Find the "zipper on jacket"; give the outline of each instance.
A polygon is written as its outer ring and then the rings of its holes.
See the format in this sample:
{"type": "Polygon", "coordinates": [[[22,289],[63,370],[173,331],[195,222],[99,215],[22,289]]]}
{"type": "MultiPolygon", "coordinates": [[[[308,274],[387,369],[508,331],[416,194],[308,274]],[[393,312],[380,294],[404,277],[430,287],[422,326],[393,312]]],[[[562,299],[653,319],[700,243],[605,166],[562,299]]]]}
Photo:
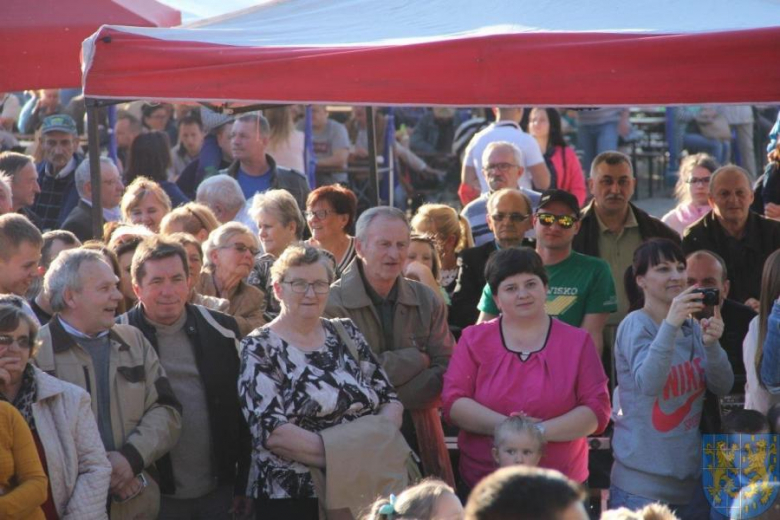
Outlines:
{"type": "Polygon", "coordinates": [[[95,398],[92,394],[91,388],[91,384],[90,375],[87,367],[83,366],[84,375],[85,379],[85,384],[87,393],[91,395],[89,396],[95,398]]]}

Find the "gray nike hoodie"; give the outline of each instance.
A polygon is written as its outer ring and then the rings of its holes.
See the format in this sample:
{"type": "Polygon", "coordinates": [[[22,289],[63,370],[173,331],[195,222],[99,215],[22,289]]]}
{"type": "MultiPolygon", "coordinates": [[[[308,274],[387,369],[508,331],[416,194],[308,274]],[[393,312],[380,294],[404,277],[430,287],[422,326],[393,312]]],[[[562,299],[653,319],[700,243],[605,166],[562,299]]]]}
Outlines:
{"type": "Polygon", "coordinates": [[[665,320],[659,325],[642,309],[629,313],[619,326],[615,346],[619,402],[622,412],[616,419],[612,446],[615,460],[612,470],[612,484],[627,492],[673,505],[685,505],[691,501],[696,487],[701,485],[701,436],[699,430],[705,387],[717,395],[726,395],[733,386],[733,372],[725,352],[718,343],[704,347],[700,325],[694,320],[688,318],[680,328],[671,325],[665,320]]]}

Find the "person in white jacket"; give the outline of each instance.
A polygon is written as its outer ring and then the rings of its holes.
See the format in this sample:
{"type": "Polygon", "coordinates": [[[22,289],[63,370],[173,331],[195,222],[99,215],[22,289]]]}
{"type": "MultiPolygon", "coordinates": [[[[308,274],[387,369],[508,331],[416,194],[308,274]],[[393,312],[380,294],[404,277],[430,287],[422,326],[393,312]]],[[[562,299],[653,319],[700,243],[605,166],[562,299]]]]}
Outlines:
{"type": "Polygon", "coordinates": [[[108,518],[106,504],[111,473],[111,466],[107,458],[93,413],[89,394],[81,388],[50,376],[33,365],[30,361],[35,351],[37,324],[22,310],[20,298],[4,296],[0,301],[0,399],[10,402],[21,412],[32,432],[50,485],[49,497],[42,507],[44,511],[55,512],[61,520],[102,520],[108,518]]]}

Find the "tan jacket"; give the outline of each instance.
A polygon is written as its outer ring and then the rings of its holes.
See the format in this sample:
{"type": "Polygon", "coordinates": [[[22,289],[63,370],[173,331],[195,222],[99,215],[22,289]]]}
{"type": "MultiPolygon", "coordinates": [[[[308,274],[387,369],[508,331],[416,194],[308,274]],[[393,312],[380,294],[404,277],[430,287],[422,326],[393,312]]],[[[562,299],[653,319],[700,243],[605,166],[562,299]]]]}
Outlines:
{"type": "Polygon", "coordinates": [[[379,316],[365,288],[363,278],[358,267],[360,260],[356,258],[344,272],[341,278],[332,286],[325,313],[328,317],[346,317],[352,319],[378,357],[392,384],[396,387],[400,399],[405,408],[411,410],[430,408],[438,403],[444,375],[454,346],[454,339],[447,326],[446,308],[432,290],[420,283],[399,277],[398,284],[398,294],[394,317],[393,345],[386,345],[379,316]]]}
{"type": "MultiPolygon", "coordinates": [[[[173,393],[169,382],[153,348],[137,328],[127,325],[116,325],[110,329],[111,353],[109,366],[111,419],[115,447],[127,459],[135,473],[139,474],[172,448],[178,440],[181,427],[181,406],[173,393]]],[[[41,370],[84,389],[90,394],[96,386],[95,372],[90,354],[78,344],[63,327],[57,314],[47,325],[41,328],[39,335],[41,346],[35,360],[36,364],[41,370]]],[[[160,490],[153,484],[138,497],[119,506],[112,504],[111,519],[125,516],[114,514],[143,503],[157,507],[160,501],[148,500],[160,490]]],[[[148,509],[140,518],[154,518],[156,512],[148,509]]],[[[92,399],[92,413],[97,417],[97,399],[92,399]]]]}
{"type": "Polygon", "coordinates": [[[219,295],[213,279],[212,271],[204,270],[195,291],[201,295],[226,298],[230,303],[229,310],[225,312],[233,317],[238,324],[241,337],[244,337],[257,328],[265,324],[265,320],[263,316],[265,309],[265,295],[259,288],[248,285],[243,279],[230,295],[219,295]]]}

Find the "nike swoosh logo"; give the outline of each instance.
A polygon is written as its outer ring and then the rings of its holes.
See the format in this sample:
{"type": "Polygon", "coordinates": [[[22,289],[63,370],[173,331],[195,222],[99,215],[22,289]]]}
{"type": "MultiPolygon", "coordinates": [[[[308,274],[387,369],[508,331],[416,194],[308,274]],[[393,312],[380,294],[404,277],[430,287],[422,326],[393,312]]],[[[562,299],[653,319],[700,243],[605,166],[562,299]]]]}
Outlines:
{"type": "Polygon", "coordinates": [[[691,395],[682,406],[670,413],[666,413],[661,410],[659,403],[659,398],[656,398],[652,412],[652,423],[656,430],[663,433],[668,432],[679,426],[684,419],[689,414],[696,399],[704,393],[706,387],[702,387],[691,395]]]}

